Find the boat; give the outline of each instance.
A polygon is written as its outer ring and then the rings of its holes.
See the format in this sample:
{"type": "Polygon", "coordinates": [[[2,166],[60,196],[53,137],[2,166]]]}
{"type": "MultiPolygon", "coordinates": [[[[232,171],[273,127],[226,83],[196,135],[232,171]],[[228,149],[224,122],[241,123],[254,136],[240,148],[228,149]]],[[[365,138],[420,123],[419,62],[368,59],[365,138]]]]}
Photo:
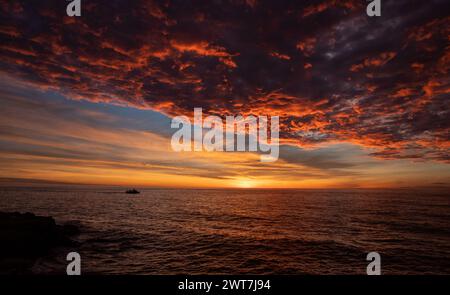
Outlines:
{"type": "Polygon", "coordinates": [[[126,193],[127,194],[139,194],[140,192],[138,190],[134,189],[129,189],[131,190],[126,190],[125,194],[126,193]]]}

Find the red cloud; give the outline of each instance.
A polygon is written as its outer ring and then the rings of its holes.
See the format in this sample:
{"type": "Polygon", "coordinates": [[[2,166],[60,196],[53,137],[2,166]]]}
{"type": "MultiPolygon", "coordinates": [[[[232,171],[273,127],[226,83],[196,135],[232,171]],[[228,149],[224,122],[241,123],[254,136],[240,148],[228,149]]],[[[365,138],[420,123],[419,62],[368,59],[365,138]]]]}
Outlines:
{"type": "Polygon", "coordinates": [[[58,1],[35,4],[22,1],[1,3],[0,47],[2,75],[12,76],[43,89],[52,89],[75,99],[84,99],[158,110],[169,115],[192,114],[193,107],[203,107],[207,113],[222,115],[232,114],[279,115],[282,141],[300,145],[311,145],[331,141],[346,141],[379,149],[378,157],[401,158],[417,155],[424,159],[448,161],[449,123],[448,100],[450,82],[448,76],[450,62],[448,42],[450,18],[440,16],[441,6],[425,14],[421,5],[412,7],[403,0],[395,4],[402,8],[402,16],[397,16],[394,28],[388,18],[374,29],[369,21],[359,14],[361,5],[351,1],[328,1],[308,7],[301,1],[278,6],[256,1],[241,1],[218,4],[213,2],[195,7],[177,7],[175,3],[146,1],[102,6],[100,2],[85,4],[85,14],[79,18],[64,17],[64,3],[58,1]]]}

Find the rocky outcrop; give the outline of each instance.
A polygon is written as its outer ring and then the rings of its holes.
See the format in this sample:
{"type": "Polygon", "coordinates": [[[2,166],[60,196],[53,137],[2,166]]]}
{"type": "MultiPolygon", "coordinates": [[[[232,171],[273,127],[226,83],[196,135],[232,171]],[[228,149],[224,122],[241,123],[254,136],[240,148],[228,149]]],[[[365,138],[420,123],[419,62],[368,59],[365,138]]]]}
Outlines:
{"type": "Polygon", "coordinates": [[[68,237],[79,233],[78,227],[72,225],[57,225],[54,219],[50,217],[37,216],[31,213],[8,213],[0,212],[0,274],[23,273],[27,273],[37,259],[46,254],[53,248],[61,246],[76,246],[76,243],[68,237]]]}

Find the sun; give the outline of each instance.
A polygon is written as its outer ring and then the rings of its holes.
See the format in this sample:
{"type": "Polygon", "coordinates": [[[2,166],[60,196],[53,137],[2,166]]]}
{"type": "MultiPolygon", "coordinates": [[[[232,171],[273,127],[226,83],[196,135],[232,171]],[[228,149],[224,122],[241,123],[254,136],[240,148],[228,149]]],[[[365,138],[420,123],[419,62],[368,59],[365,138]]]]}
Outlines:
{"type": "Polygon", "coordinates": [[[255,185],[254,181],[247,179],[243,179],[241,180],[237,180],[236,183],[236,187],[241,188],[251,188],[255,187],[255,185]]]}

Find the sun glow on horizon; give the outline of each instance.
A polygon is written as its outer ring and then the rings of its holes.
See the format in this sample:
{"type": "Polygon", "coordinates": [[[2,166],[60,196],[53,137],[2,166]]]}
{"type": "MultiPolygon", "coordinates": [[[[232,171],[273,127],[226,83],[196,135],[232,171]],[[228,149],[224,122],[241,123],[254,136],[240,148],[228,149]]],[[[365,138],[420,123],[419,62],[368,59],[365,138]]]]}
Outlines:
{"type": "Polygon", "coordinates": [[[254,180],[248,179],[241,179],[236,181],[235,186],[239,188],[253,188],[257,187],[257,185],[254,180]]]}

